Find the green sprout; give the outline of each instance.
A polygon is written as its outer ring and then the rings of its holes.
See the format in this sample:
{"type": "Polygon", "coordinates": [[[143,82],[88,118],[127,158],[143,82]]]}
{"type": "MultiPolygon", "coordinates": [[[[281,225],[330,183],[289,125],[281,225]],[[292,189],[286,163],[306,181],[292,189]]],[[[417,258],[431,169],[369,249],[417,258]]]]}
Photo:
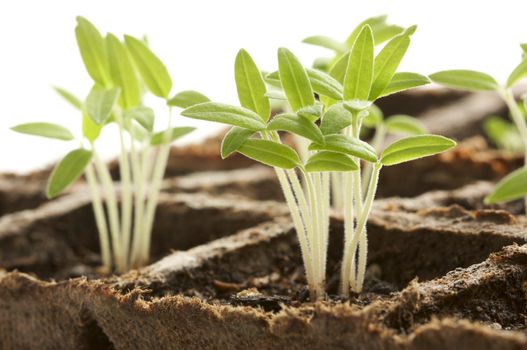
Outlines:
{"type": "Polygon", "coordinates": [[[363,284],[367,252],[366,222],[372,207],[381,168],[440,153],[455,146],[455,142],[445,137],[427,134],[407,137],[394,142],[379,155],[373,147],[359,138],[363,120],[369,114],[368,109],[377,98],[429,82],[427,78],[414,73],[395,73],[406,50],[415,27],[410,28],[393,37],[378,54],[374,57],[374,37],[370,25],[365,24],[360,29],[344,63],[340,59],[337,63],[343,70],[340,79],[316,69],[304,68],[297,57],[286,48],[278,49],[278,71],[269,73],[265,80],[250,55],[243,49],[239,51],[235,63],[235,77],[240,107],[213,102],[198,104],[184,110],[182,116],[227,124],[233,126],[222,141],[221,156],[225,158],[236,152],[274,168],[289,208],[299,241],[311,300],[324,298],[330,209],[330,185],[332,173],[340,173],[344,181],[341,190],[344,194],[345,222],[344,247],[341,277],[341,294],[347,296],[351,290],[360,293],[363,284]],[[270,98],[286,98],[291,111],[270,118],[270,98]],[[360,170],[363,163],[373,165],[367,192],[363,199],[360,170]],[[299,143],[296,150],[282,143],[279,131],[295,135],[305,141],[299,143]],[[268,92],[265,81],[281,88],[283,92],[268,92]]]}
{"type": "Polygon", "coordinates": [[[170,98],[172,80],[164,64],[148,47],[145,41],[125,34],[123,42],[110,33],[103,37],[94,25],[84,18],[78,17],[75,31],[77,42],[84,65],[94,85],[83,102],[65,89],[55,88],[58,93],[80,112],[82,127],[82,138],[76,139],[71,131],[59,125],[41,122],[24,124],[13,127],[12,130],[22,133],[66,141],[75,141],[78,147],[70,152],[56,165],[49,178],[46,191],[49,199],[59,195],[84,173],[92,198],[92,205],[99,236],[102,264],[107,273],[113,270],[122,273],[133,267],[141,266],[148,262],[153,221],[170,148],[170,142],[194,130],[190,127],[172,127],[172,107],[185,108],[197,103],[208,101],[206,97],[194,91],[183,91],[170,98]],[[118,193],[106,164],[101,160],[96,145],[102,131],[110,124],[116,125],[119,131],[120,153],[119,159],[120,189],[118,193]],[[154,131],[155,118],[154,111],[142,102],[147,91],[166,101],[168,108],[168,124],[164,130],[154,131]]]}
{"type": "MultiPolygon", "coordinates": [[[[521,108],[514,97],[513,89],[527,74],[527,59],[525,55],[527,47],[522,43],[522,60],[512,71],[504,84],[500,84],[491,76],[482,72],[471,70],[448,70],[435,73],[429,76],[433,81],[448,87],[472,91],[494,91],[499,94],[506,104],[509,110],[511,119],[515,126],[522,142],[522,146],[525,156],[524,168],[527,168],[527,125],[525,112],[525,108],[521,108]]],[[[485,198],[485,202],[489,204],[517,199],[525,196],[524,200],[526,213],[527,213],[527,196],[524,195],[527,191],[527,181],[525,181],[525,175],[520,171],[511,174],[498,183],[493,193],[485,198]],[[516,196],[511,194],[516,192],[516,196]]],[[[498,125],[494,122],[492,131],[496,133],[496,128],[504,125],[498,125]]],[[[524,104],[527,102],[524,98],[524,104]]]]}

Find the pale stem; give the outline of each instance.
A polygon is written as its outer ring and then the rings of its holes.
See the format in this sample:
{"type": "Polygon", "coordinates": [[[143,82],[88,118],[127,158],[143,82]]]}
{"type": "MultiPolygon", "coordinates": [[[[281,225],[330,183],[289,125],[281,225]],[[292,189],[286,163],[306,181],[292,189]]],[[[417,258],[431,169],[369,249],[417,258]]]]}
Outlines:
{"type": "Polygon", "coordinates": [[[324,223],[324,237],[323,243],[321,248],[323,257],[322,259],[324,263],[323,268],[323,273],[326,277],[326,268],[328,248],[329,235],[330,223],[330,172],[322,172],[322,186],[324,209],[323,215],[324,223]]]}
{"type": "MultiPolygon", "coordinates": [[[[382,122],[375,130],[375,134],[372,141],[372,145],[374,149],[378,152],[380,152],[385,140],[386,134],[386,128],[382,122]]],[[[362,185],[362,191],[365,195],[368,190],[368,186],[369,182],[368,181],[371,177],[371,172],[372,174],[373,167],[372,163],[366,162],[362,170],[362,177],[361,181],[362,185]]]]}
{"type": "MultiPolygon", "coordinates": [[[[313,182],[312,174],[302,171],[305,179],[307,188],[310,206],[311,221],[311,225],[313,229],[313,234],[312,247],[314,266],[314,275],[318,289],[323,290],[324,288],[324,279],[321,273],[320,247],[321,245],[320,239],[321,234],[318,219],[320,207],[317,199],[317,195],[315,186],[313,182]]],[[[317,297],[321,298],[322,294],[317,297]]]]}
{"type": "Polygon", "coordinates": [[[133,213],[134,213],[133,236],[130,249],[129,263],[135,267],[138,241],[139,243],[141,240],[143,223],[142,223],[144,212],[144,187],[142,158],[140,156],[140,151],[135,147],[134,132],[134,124],[130,122],[130,148],[132,171],[132,175],[134,187],[134,208],[133,213]]]}
{"type": "Polygon", "coordinates": [[[342,190],[344,181],[341,173],[337,172],[331,172],[331,190],[332,204],[334,209],[339,212],[343,214],[344,205],[344,201],[343,197],[344,197],[342,190]]]}
{"type": "Polygon", "coordinates": [[[341,269],[341,277],[340,292],[343,297],[349,297],[350,281],[352,261],[351,246],[352,239],[354,235],[354,217],[353,194],[353,178],[351,172],[343,173],[345,179],[343,188],[344,198],[344,251],[341,269]]]}

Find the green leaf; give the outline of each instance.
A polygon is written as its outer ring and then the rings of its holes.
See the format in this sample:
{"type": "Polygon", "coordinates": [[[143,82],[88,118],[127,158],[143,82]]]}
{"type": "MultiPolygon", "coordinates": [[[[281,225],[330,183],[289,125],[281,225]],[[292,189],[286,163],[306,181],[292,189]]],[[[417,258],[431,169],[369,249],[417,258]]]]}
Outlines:
{"type": "Polygon", "coordinates": [[[381,109],[375,105],[372,104],[367,110],[368,114],[363,118],[362,123],[365,127],[371,128],[375,128],[381,124],[384,120],[384,115],[381,109]]]}
{"type": "Polygon", "coordinates": [[[346,73],[347,67],[348,69],[348,63],[350,54],[349,52],[339,57],[333,65],[329,70],[329,75],[339,82],[339,83],[343,84],[346,73]]]}
{"type": "Polygon", "coordinates": [[[281,84],[291,107],[295,112],[303,107],[314,105],[315,101],[313,93],[309,79],[305,70],[296,56],[286,48],[280,48],[278,51],[279,72],[281,84]]]}
{"type": "Polygon", "coordinates": [[[165,131],[158,132],[153,134],[151,138],[150,144],[154,146],[166,143],[169,143],[190,133],[196,129],[193,127],[173,127],[167,139],[165,139],[165,131]]]}
{"type": "Polygon", "coordinates": [[[107,50],[109,59],[111,76],[114,84],[121,89],[121,94],[119,100],[121,106],[125,109],[129,109],[140,105],[141,97],[140,87],[134,67],[125,46],[112,34],[108,34],[106,38],[107,50]]]}
{"type": "Polygon", "coordinates": [[[308,44],[317,46],[329,49],[339,53],[346,51],[346,45],[332,38],[325,36],[311,36],[306,38],[301,42],[308,44]]]}
{"type": "Polygon", "coordinates": [[[382,28],[383,26],[387,26],[386,22],[387,16],[385,15],[381,15],[383,16],[380,16],[368,18],[360,23],[352,32],[348,37],[346,41],[348,47],[351,47],[354,43],[365,25],[369,25],[373,30],[374,27],[377,31],[378,28],[382,28]]]}
{"type": "Polygon", "coordinates": [[[325,136],[325,144],[321,144],[313,143],[309,146],[309,150],[324,150],[342,153],[357,157],[370,162],[376,162],[377,160],[375,149],[367,143],[355,138],[351,138],[341,134],[333,134],[325,136]]]}
{"type": "Polygon", "coordinates": [[[400,34],[405,30],[403,27],[396,25],[390,25],[385,23],[382,25],[377,25],[372,26],[372,30],[374,39],[374,42],[376,46],[381,44],[400,34]]]}
{"type": "Polygon", "coordinates": [[[329,70],[331,67],[333,61],[331,58],[325,57],[319,57],[315,59],[312,65],[313,68],[324,72],[329,72],[329,70]]]}
{"type": "Polygon", "coordinates": [[[57,165],[53,170],[48,180],[46,193],[48,198],[53,198],[62,192],[74,182],[82,173],[91,160],[92,152],[84,149],[77,149],[68,153],[57,165]]]}
{"type": "Polygon", "coordinates": [[[376,56],[374,64],[374,75],[371,90],[369,96],[369,100],[374,100],[378,98],[391,81],[410,44],[410,37],[405,31],[404,33],[396,36],[386,44],[379,54],[376,56]]]}
{"type": "Polygon", "coordinates": [[[374,56],[374,47],[373,38],[370,26],[366,24],[363,28],[357,38],[351,50],[344,80],[344,100],[350,100],[354,99],[363,100],[368,100],[369,95],[373,78],[374,56]]]}
{"type": "Polygon", "coordinates": [[[167,105],[172,106],[183,108],[187,108],[192,106],[198,104],[210,101],[208,97],[196,91],[190,90],[186,90],[178,93],[170,99],[167,103],[167,105]]]}
{"type": "Polygon", "coordinates": [[[343,88],[341,84],[335,79],[329,75],[321,71],[307,68],[306,71],[311,84],[313,90],[320,95],[326,96],[331,98],[335,100],[343,100],[343,88]]]}
{"type": "Polygon", "coordinates": [[[266,83],[276,88],[282,89],[281,81],[280,80],[280,76],[278,71],[275,71],[271,73],[263,73],[262,71],[262,74],[266,83]]]}
{"type": "Polygon", "coordinates": [[[237,89],[238,97],[241,105],[246,108],[253,111],[259,115],[263,121],[268,121],[270,114],[270,104],[268,99],[265,95],[267,88],[260,72],[255,63],[246,50],[242,49],[238,53],[235,60],[235,78],[237,89]]]}
{"type": "Polygon", "coordinates": [[[11,128],[14,131],[20,133],[48,138],[68,141],[74,139],[73,134],[67,129],[59,125],[50,123],[42,122],[37,122],[33,123],[27,123],[18,125],[11,128]]]}
{"type": "Polygon", "coordinates": [[[462,89],[472,91],[482,91],[495,90],[498,88],[498,84],[494,78],[485,73],[469,70],[448,70],[435,73],[429,76],[432,81],[436,83],[441,84],[448,87],[462,89]]]}
{"type": "Polygon", "coordinates": [[[221,146],[221,155],[222,159],[229,157],[232,153],[236,152],[242,144],[254,134],[254,131],[234,126],[228,131],[223,140],[221,146]]]}
{"type": "Polygon", "coordinates": [[[82,106],[82,102],[74,95],[70,92],[62,88],[58,87],[53,87],[54,90],[62,97],[73,106],[78,109],[81,110],[82,106]]]}
{"type": "Polygon", "coordinates": [[[84,112],[83,111],[82,124],[82,132],[84,137],[92,143],[98,138],[100,134],[102,129],[102,125],[98,125],[84,112]]]}
{"type": "Polygon", "coordinates": [[[314,122],[320,118],[322,114],[323,110],[323,105],[319,103],[315,103],[314,105],[308,106],[302,108],[297,111],[297,115],[298,115],[312,122],[314,122]]]}
{"type": "Polygon", "coordinates": [[[166,67],[158,57],[146,46],[144,42],[128,35],[124,36],[126,45],[145,83],[150,91],[156,96],[167,99],[172,87],[172,81],[169,73],[166,67]]]}
{"type": "Polygon", "coordinates": [[[330,107],[327,110],[324,114],[321,121],[320,128],[321,132],[325,135],[336,134],[345,128],[352,124],[352,114],[341,104],[335,104],[330,107]]]}
{"type": "Polygon", "coordinates": [[[388,166],[397,164],[437,154],[452,148],[456,145],[456,142],[443,136],[433,135],[421,135],[419,136],[411,136],[396,141],[390,145],[382,152],[381,159],[381,164],[388,166]]]}
{"type": "Polygon", "coordinates": [[[516,126],[512,123],[510,123],[497,116],[487,118],[484,122],[483,128],[488,138],[500,149],[504,149],[513,152],[523,152],[523,142],[516,126]]]}
{"type": "Polygon", "coordinates": [[[349,156],[345,154],[327,151],[322,151],[316,153],[309,158],[307,162],[305,167],[307,172],[322,171],[353,171],[358,169],[357,163],[349,156]]]}
{"type": "Polygon", "coordinates": [[[520,79],[524,78],[527,74],[527,59],[523,59],[521,63],[517,65],[513,71],[511,73],[507,80],[506,86],[509,88],[516,84],[520,79]]]}
{"type": "Polygon", "coordinates": [[[415,118],[407,115],[393,115],[386,119],[385,123],[386,129],[389,133],[405,134],[410,135],[419,135],[426,134],[427,130],[425,126],[422,122],[415,118]]]}
{"type": "Polygon", "coordinates": [[[85,105],[85,109],[87,114],[96,124],[100,125],[104,125],[112,113],[120,93],[120,89],[108,89],[102,88],[96,85],[91,90],[86,100],[85,105]]]}
{"type": "Polygon", "coordinates": [[[514,171],[501,180],[496,186],[493,192],[487,196],[484,200],[486,204],[490,204],[497,203],[506,202],[518,199],[527,196],[527,169],[525,167],[514,171]]]}
{"type": "Polygon", "coordinates": [[[272,90],[268,92],[264,95],[270,99],[281,100],[287,100],[287,98],[283,92],[278,90],[272,90]]]}
{"type": "Polygon", "coordinates": [[[86,19],[79,16],[77,18],[77,25],[75,29],[76,38],[83,62],[91,78],[97,83],[103,86],[107,86],[110,81],[109,67],[106,55],[104,41],[100,33],[95,26],[86,19]]]}
{"type": "Polygon", "coordinates": [[[389,96],[388,95],[420,86],[425,85],[430,83],[430,79],[423,75],[417,73],[407,72],[399,72],[395,73],[389,84],[385,88],[379,97],[389,96]]]}
{"type": "Polygon", "coordinates": [[[324,138],[321,132],[317,126],[312,122],[307,119],[292,113],[287,113],[275,116],[267,126],[267,130],[274,130],[287,131],[297,135],[301,136],[318,143],[324,143],[324,138]]]}
{"type": "Polygon", "coordinates": [[[256,131],[265,129],[266,125],[259,115],[252,111],[246,108],[211,102],[207,102],[192,106],[184,110],[180,115],[195,119],[211,121],[237,126],[256,131]]]}
{"type": "Polygon", "coordinates": [[[287,169],[291,169],[299,165],[300,165],[300,160],[296,152],[289,146],[272,141],[256,139],[248,139],[238,148],[238,152],[250,158],[266,165],[287,169]]]}
{"type": "Polygon", "coordinates": [[[129,118],[135,120],[146,130],[150,132],[153,130],[155,117],[154,111],[150,108],[145,106],[140,106],[132,109],[128,110],[124,113],[125,118],[129,118]]]}

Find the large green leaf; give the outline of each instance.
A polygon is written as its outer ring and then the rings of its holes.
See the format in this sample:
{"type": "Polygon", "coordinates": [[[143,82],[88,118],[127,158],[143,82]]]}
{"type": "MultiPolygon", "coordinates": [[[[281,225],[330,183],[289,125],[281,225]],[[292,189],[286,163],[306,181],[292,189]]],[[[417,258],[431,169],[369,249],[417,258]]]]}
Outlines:
{"type": "Polygon", "coordinates": [[[524,78],[527,74],[527,59],[523,59],[515,68],[508,77],[506,87],[511,87],[517,83],[520,79],[524,78]]]}
{"type": "Polygon", "coordinates": [[[172,87],[172,81],[167,69],[160,59],[146,46],[144,42],[128,35],[124,36],[126,45],[138,68],[145,83],[150,91],[155,95],[167,99],[172,87]]]}
{"type": "Polygon", "coordinates": [[[109,66],[105,50],[104,41],[100,33],[94,25],[86,19],[78,15],[77,20],[77,25],[75,29],[76,38],[83,62],[91,78],[97,83],[103,86],[107,86],[110,82],[109,66]]]}
{"type": "Polygon", "coordinates": [[[51,123],[41,122],[36,122],[32,123],[26,123],[15,126],[10,129],[14,131],[20,133],[48,138],[68,141],[74,139],[73,134],[67,129],[59,125],[51,123]]]}
{"type": "Polygon", "coordinates": [[[321,121],[320,128],[321,132],[325,135],[336,134],[345,128],[352,124],[353,117],[351,113],[341,104],[333,104],[324,114],[321,121]]]}
{"type": "Polygon", "coordinates": [[[291,106],[291,107],[295,112],[303,107],[314,105],[315,101],[311,85],[309,79],[305,70],[296,56],[286,48],[280,48],[278,51],[278,56],[279,72],[281,84],[291,106]]]}
{"type": "Polygon", "coordinates": [[[482,91],[495,90],[498,88],[498,84],[495,79],[486,73],[470,70],[445,70],[447,71],[442,71],[429,75],[430,79],[434,82],[448,87],[462,89],[472,91],[482,91]]]}
{"type": "Polygon", "coordinates": [[[344,100],[350,100],[354,99],[363,100],[368,100],[369,95],[373,78],[374,60],[374,46],[372,33],[369,25],[365,25],[358,36],[351,50],[344,80],[344,100]]]}
{"type": "Polygon", "coordinates": [[[259,70],[255,63],[247,51],[241,49],[236,56],[235,65],[235,78],[239,100],[242,106],[255,112],[265,121],[269,120],[270,112],[270,104],[268,98],[264,95],[267,91],[265,83],[259,70]]]}
{"type": "Polygon", "coordinates": [[[343,53],[346,49],[346,45],[332,38],[325,36],[318,35],[316,36],[312,36],[305,38],[302,42],[304,43],[313,45],[329,49],[334,51],[338,53],[343,53]]]}
{"type": "Polygon", "coordinates": [[[47,193],[48,198],[53,198],[62,192],[76,180],[83,172],[85,168],[89,163],[92,156],[92,152],[84,149],[77,149],[68,153],[56,166],[52,172],[48,180],[46,193],[47,193]]]}
{"type": "Polygon", "coordinates": [[[237,126],[256,131],[265,129],[266,125],[259,115],[248,109],[241,107],[234,106],[213,102],[207,102],[192,106],[182,111],[181,115],[195,119],[211,121],[237,126]]]}
{"type": "Polygon", "coordinates": [[[87,114],[96,124],[100,125],[104,125],[112,113],[120,93],[120,89],[106,89],[96,85],[91,90],[86,100],[85,105],[85,110],[87,114]]]}
{"type": "Polygon", "coordinates": [[[198,104],[210,101],[208,97],[204,95],[199,92],[191,90],[186,90],[178,93],[171,98],[167,103],[170,106],[174,106],[182,108],[187,108],[192,106],[198,104]]]}
{"type": "Polygon", "coordinates": [[[514,171],[501,180],[496,186],[493,192],[485,198],[485,203],[489,204],[512,201],[523,197],[527,196],[527,169],[525,167],[514,171]]]}
{"type": "Polygon", "coordinates": [[[323,150],[342,153],[357,157],[370,162],[377,162],[377,157],[376,152],[371,145],[355,138],[351,138],[341,134],[333,134],[325,136],[325,143],[321,144],[313,143],[309,146],[309,150],[323,150]]]}
{"type": "Polygon", "coordinates": [[[286,145],[272,141],[256,139],[248,139],[238,148],[238,152],[250,158],[267,165],[287,169],[291,169],[301,164],[297,153],[290,147],[286,145]]]}
{"type": "Polygon", "coordinates": [[[379,97],[383,97],[388,95],[420,86],[425,85],[430,83],[430,79],[423,75],[417,73],[407,72],[396,72],[390,82],[384,89],[379,97]]]}
{"type": "Polygon", "coordinates": [[[173,141],[186,135],[195,130],[195,127],[173,127],[170,131],[168,138],[165,139],[165,131],[161,131],[153,134],[149,143],[154,146],[173,141]]]}
{"type": "Polygon", "coordinates": [[[409,161],[441,153],[456,146],[456,142],[443,136],[433,135],[420,135],[418,136],[411,136],[396,141],[390,145],[382,152],[381,159],[381,164],[388,166],[398,164],[409,161]]]}
{"type": "Polygon", "coordinates": [[[324,143],[324,138],[321,132],[317,126],[306,118],[297,115],[292,113],[288,113],[275,116],[268,125],[267,128],[269,130],[274,130],[287,131],[297,135],[301,136],[318,143],[324,143]]]}
{"type": "Polygon", "coordinates": [[[229,157],[232,153],[236,152],[241,145],[255,133],[254,131],[234,126],[227,133],[222,141],[221,148],[221,155],[222,159],[229,157]]]}
{"type": "Polygon", "coordinates": [[[393,115],[386,119],[385,124],[386,130],[390,133],[395,133],[411,135],[417,135],[426,134],[427,130],[425,126],[422,122],[415,118],[407,115],[393,115]]]}
{"type": "Polygon", "coordinates": [[[345,154],[341,153],[326,151],[322,151],[316,153],[309,158],[307,162],[305,167],[306,171],[310,172],[319,171],[350,171],[357,170],[358,166],[356,162],[349,156],[345,154]]]}
{"type": "Polygon", "coordinates": [[[78,98],[70,92],[62,88],[58,87],[53,87],[54,90],[62,97],[74,107],[80,110],[82,107],[82,103],[79,98],[78,98]]]}

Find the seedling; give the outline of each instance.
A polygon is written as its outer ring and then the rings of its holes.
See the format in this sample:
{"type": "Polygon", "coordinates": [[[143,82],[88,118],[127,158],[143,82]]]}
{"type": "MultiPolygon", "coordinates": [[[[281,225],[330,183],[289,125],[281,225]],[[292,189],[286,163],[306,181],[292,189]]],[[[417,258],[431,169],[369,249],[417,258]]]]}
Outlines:
{"type": "Polygon", "coordinates": [[[270,119],[269,94],[259,69],[245,50],[240,50],[235,60],[235,78],[241,107],[212,102],[203,103],[184,109],[182,116],[233,125],[222,142],[221,154],[224,159],[235,151],[274,168],[289,207],[300,245],[311,299],[316,300],[324,297],[330,204],[330,176],[332,172],[342,173],[345,181],[343,186],[345,215],[345,244],[342,271],[342,295],[348,295],[350,288],[357,292],[361,291],[365,272],[367,247],[366,224],[373,202],[381,168],[442,152],[454,146],[455,141],[436,135],[422,135],[403,138],[391,144],[379,156],[373,147],[359,138],[362,123],[373,101],[379,97],[422,84],[427,78],[414,73],[395,73],[408,46],[414,26],[391,39],[375,58],[374,53],[374,40],[371,28],[367,23],[360,30],[353,45],[344,62],[337,62],[342,72],[340,80],[319,70],[305,69],[293,53],[284,48],[278,50],[278,71],[268,74],[266,79],[282,88],[291,111],[270,119]],[[361,162],[372,163],[373,169],[365,199],[361,194],[361,162]],[[296,150],[282,143],[278,130],[303,138],[296,150]],[[322,98],[315,100],[315,93],[322,98]]]}
{"type": "MultiPolygon", "coordinates": [[[[527,168],[527,123],[525,119],[525,114],[518,104],[513,94],[513,89],[527,74],[527,59],[525,56],[526,45],[522,43],[521,47],[523,52],[522,60],[513,70],[510,74],[505,84],[500,84],[491,76],[482,72],[470,70],[450,70],[438,72],[429,76],[433,81],[448,87],[472,91],[495,91],[500,95],[506,104],[509,110],[511,118],[520,136],[525,156],[525,161],[524,168],[527,168]]],[[[527,181],[518,181],[526,178],[520,172],[504,178],[496,187],[494,191],[485,199],[486,203],[493,203],[519,197],[524,196],[527,191],[527,181]],[[511,194],[516,192],[517,196],[511,194]]],[[[524,198],[526,212],[527,214],[527,197],[524,198]]]]}
{"type": "Polygon", "coordinates": [[[65,89],[56,88],[57,92],[78,110],[82,120],[82,138],[76,139],[71,131],[59,125],[39,122],[19,125],[12,128],[16,132],[66,141],[74,141],[79,147],[68,153],[55,167],[49,178],[47,186],[47,197],[52,198],[60,194],[84,173],[92,198],[92,204],[99,236],[103,267],[108,271],[126,272],[129,268],[143,265],[148,261],[152,228],[160,189],[170,149],[170,142],[191,132],[192,127],[172,127],[172,107],[186,108],[196,103],[208,101],[206,97],[194,91],[183,91],[170,98],[172,80],[164,64],[148,47],[145,42],[128,35],[122,41],[110,33],[103,37],[93,24],[84,18],[78,17],[75,32],[82,59],[94,85],[83,102],[65,89]],[[111,123],[118,127],[120,145],[119,170],[121,181],[119,194],[107,166],[100,158],[96,145],[102,131],[111,123]],[[152,109],[143,104],[143,98],[146,91],[166,101],[168,108],[168,124],[165,130],[154,132],[155,115],[152,109]]]}

